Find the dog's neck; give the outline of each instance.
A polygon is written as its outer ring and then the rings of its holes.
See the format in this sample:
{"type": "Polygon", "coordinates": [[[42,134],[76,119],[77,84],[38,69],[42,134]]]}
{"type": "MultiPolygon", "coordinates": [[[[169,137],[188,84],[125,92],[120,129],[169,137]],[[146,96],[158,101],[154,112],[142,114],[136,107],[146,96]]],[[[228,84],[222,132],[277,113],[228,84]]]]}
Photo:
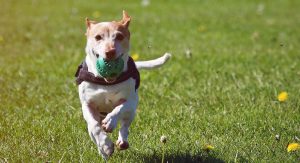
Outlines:
{"type": "MultiPolygon", "coordinates": [[[[95,77],[99,77],[104,78],[97,72],[96,65],[96,61],[91,58],[92,54],[87,54],[85,60],[86,63],[88,67],[88,71],[94,74],[95,77]]],[[[122,58],[125,64],[124,63],[124,67],[122,71],[122,72],[126,72],[128,68],[127,61],[128,63],[128,56],[129,58],[128,54],[123,54],[121,58],[122,58]]]]}

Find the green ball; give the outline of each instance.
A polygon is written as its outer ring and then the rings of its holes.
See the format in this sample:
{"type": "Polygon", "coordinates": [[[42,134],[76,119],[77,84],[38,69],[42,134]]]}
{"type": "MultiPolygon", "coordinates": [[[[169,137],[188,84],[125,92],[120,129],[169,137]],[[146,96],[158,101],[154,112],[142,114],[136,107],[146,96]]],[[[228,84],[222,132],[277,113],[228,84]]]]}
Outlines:
{"type": "Polygon", "coordinates": [[[120,57],[114,60],[109,61],[105,60],[102,58],[98,58],[96,62],[96,68],[98,72],[101,76],[105,78],[110,77],[116,77],[120,75],[121,74],[124,67],[124,62],[122,58],[120,57]]]}

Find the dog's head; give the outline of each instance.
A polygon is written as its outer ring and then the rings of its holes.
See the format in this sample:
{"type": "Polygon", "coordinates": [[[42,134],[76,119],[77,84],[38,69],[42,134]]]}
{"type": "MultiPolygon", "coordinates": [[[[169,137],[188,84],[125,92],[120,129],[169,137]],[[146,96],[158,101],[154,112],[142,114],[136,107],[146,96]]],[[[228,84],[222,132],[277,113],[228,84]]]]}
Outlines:
{"type": "Polygon", "coordinates": [[[87,56],[92,67],[91,70],[93,73],[96,72],[95,68],[96,60],[100,57],[106,60],[112,60],[116,59],[120,57],[124,58],[124,62],[127,63],[129,49],[130,47],[129,41],[130,39],[130,33],[128,27],[131,19],[128,15],[126,11],[123,11],[123,16],[122,20],[118,21],[106,22],[100,22],[92,21],[87,18],[86,20],[87,32],[86,31],[87,41],[86,52],[88,56],[87,56]]]}

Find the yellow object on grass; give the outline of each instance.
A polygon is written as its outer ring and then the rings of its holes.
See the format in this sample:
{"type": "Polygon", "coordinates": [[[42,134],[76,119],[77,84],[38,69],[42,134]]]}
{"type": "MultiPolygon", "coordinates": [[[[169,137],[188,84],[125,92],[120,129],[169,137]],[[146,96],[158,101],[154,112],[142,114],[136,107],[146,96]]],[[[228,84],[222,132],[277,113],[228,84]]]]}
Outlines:
{"type": "Polygon", "coordinates": [[[287,100],[288,98],[288,93],[284,91],[285,92],[281,92],[278,96],[278,101],[283,102],[287,100]]]}
{"type": "Polygon", "coordinates": [[[298,143],[292,143],[288,144],[287,148],[287,152],[292,152],[300,149],[300,144],[298,143]]]}
{"type": "Polygon", "coordinates": [[[131,56],[134,61],[137,61],[139,58],[139,54],[137,53],[133,53],[131,56]]]}
{"type": "Polygon", "coordinates": [[[215,149],[214,148],[212,145],[211,145],[208,144],[204,146],[204,150],[210,151],[215,149]]]}
{"type": "Polygon", "coordinates": [[[95,13],[94,11],[92,15],[93,17],[94,18],[98,18],[102,15],[101,14],[99,11],[95,11],[95,13]]]}

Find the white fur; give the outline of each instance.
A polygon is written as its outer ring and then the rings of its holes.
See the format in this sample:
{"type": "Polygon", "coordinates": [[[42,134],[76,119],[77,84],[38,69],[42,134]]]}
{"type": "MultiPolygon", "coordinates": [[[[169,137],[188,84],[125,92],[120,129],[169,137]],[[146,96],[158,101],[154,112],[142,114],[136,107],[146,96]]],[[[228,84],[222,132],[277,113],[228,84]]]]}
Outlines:
{"type": "MultiPolygon", "coordinates": [[[[106,159],[112,154],[114,150],[114,146],[113,142],[109,138],[107,132],[112,130],[116,128],[118,122],[120,122],[121,127],[119,133],[117,144],[128,143],[128,139],[129,127],[134,118],[136,110],[138,103],[138,90],[135,89],[135,80],[132,78],[118,84],[108,86],[100,85],[95,84],[84,81],[79,86],[79,95],[82,107],[83,116],[87,123],[88,127],[88,131],[91,138],[97,146],[100,154],[106,159]],[[104,112],[108,113],[106,117],[100,114],[100,112],[104,112]]],[[[169,59],[171,55],[167,53],[162,57],[150,61],[136,62],[137,69],[149,69],[157,67],[162,65],[169,59]]],[[[92,42],[88,40],[86,48],[86,62],[88,67],[88,71],[92,73],[96,76],[100,76],[99,75],[96,70],[95,65],[97,59],[92,53],[91,48],[94,46],[92,42]]],[[[122,58],[124,61],[126,64],[128,59],[128,54],[126,52],[122,58]]],[[[125,66],[123,71],[127,71],[127,63],[125,66]]]]}
{"type": "Polygon", "coordinates": [[[139,61],[135,62],[137,69],[150,69],[159,67],[163,65],[171,56],[171,54],[170,53],[166,53],[161,57],[153,60],[147,61],[139,61]]]}
{"type": "Polygon", "coordinates": [[[138,93],[135,89],[135,79],[130,79],[119,84],[108,86],[97,85],[92,83],[86,82],[82,82],[79,86],[79,94],[82,106],[83,115],[88,125],[88,130],[91,137],[94,142],[98,147],[100,154],[106,159],[110,155],[111,155],[114,149],[113,143],[111,142],[103,128],[102,123],[106,122],[107,129],[112,130],[116,127],[118,120],[121,120],[121,129],[120,129],[118,141],[127,141],[128,133],[128,129],[131,122],[133,120],[138,101],[138,93]],[[116,106],[120,99],[126,99],[126,102],[118,106],[116,106]],[[101,112],[105,112],[109,113],[104,120],[100,113],[101,112]]]}

